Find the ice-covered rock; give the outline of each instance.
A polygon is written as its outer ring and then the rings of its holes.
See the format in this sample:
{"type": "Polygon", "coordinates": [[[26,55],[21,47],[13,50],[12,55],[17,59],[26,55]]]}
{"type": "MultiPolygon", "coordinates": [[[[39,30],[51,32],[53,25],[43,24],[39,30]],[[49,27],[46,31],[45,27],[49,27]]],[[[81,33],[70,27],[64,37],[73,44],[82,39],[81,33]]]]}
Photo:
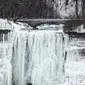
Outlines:
{"type": "Polygon", "coordinates": [[[37,28],[40,30],[56,30],[62,32],[63,32],[63,26],[65,25],[61,24],[57,25],[51,24],[42,24],[36,27],[37,28]]]}
{"type": "Polygon", "coordinates": [[[32,27],[25,23],[19,22],[14,22],[10,20],[4,19],[0,19],[0,30],[9,30],[13,31],[24,30],[29,30],[34,29],[32,27]]]}
{"type": "Polygon", "coordinates": [[[23,30],[29,30],[34,29],[32,27],[25,23],[17,22],[16,23],[12,22],[11,21],[13,28],[14,31],[23,30]]]}
{"type": "Polygon", "coordinates": [[[67,34],[69,35],[65,38],[69,40],[67,40],[67,45],[66,43],[67,47],[66,48],[67,54],[65,66],[65,74],[66,78],[64,79],[66,79],[64,84],[62,85],[84,85],[85,83],[85,66],[84,68],[85,62],[85,44],[84,46],[85,39],[84,35],[85,37],[85,35],[81,33],[70,33],[72,34],[67,34]]]}
{"type": "Polygon", "coordinates": [[[0,30],[12,30],[13,28],[12,24],[10,23],[9,22],[7,19],[0,19],[0,30]]]}

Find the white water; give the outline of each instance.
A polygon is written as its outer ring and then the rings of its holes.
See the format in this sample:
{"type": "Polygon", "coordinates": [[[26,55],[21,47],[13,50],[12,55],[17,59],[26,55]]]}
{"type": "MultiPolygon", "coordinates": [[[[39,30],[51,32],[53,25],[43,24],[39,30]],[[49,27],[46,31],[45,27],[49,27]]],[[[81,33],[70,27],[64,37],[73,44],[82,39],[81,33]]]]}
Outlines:
{"type": "Polygon", "coordinates": [[[8,47],[7,43],[3,42],[5,43],[0,43],[0,85],[12,85],[12,79],[11,81],[12,77],[12,70],[11,61],[10,63],[8,54],[7,50],[8,52],[8,47]]]}
{"type": "Polygon", "coordinates": [[[81,56],[80,52],[84,49],[85,49],[84,40],[82,40],[79,38],[73,38],[69,39],[68,35],[64,34],[63,35],[62,29],[57,31],[57,30],[54,29],[58,29],[56,27],[48,28],[50,26],[38,28],[43,30],[28,30],[30,31],[23,30],[19,31],[19,30],[12,32],[11,31],[8,35],[8,42],[5,42],[4,37],[3,38],[4,43],[0,43],[0,85],[26,85],[30,83],[32,83],[32,85],[84,85],[85,83],[85,66],[84,68],[85,62],[84,55],[82,54],[81,56]],[[67,58],[65,55],[64,57],[65,51],[67,51],[67,58]],[[44,29],[48,29],[49,30],[44,30],[44,29]]]}
{"type": "Polygon", "coordinates": [[[9,38],[12,38],[10,39],[12,43],[11,42],[10,52],[12,55],[12,60],[13,80],[13,84],[16,85],[26,85],[30,83],[32,83],[34,85],[54,85],[61,84],[63,83],[65,78],[64,77],[64,39],[63,41],[64,37],[62,32],[60,32],[60,33],[56,31],[43,31],[45,30],[39,31],[40,30],[36,31],[18,31],[14,33],[11,33],[9,38]]]}
{"type": "Polygon", "coordinates": [[[64,84],[62,85],[85,85],[85,55],[82,54],[84,53],[80,53],[83,51],[84,52],[83,50],[85,49],[85,43],[84,45],[85,41],[82,37],[80,38],[76,37],[72,38],[71,37],[69,41],[68,37],[69,36],[66,37],[67,43],[67,50],[66,48],[67,52],[67,59],[65,65],[65,72],[66,80],[64,84]]]}

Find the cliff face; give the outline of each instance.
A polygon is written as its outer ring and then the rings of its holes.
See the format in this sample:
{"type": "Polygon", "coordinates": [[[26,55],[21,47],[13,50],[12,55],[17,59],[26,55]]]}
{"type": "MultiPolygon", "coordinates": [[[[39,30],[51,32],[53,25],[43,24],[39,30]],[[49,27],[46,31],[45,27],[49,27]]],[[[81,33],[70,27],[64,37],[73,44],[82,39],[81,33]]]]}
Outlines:
{"type": "Polygon", "coordinates": [[[10,17],[13,18],[17,17],[19,18],[23,17],[26,18],[24,17],[29,18],[82,18],[80,17],[84,16],[84,8],[85,8],[84,4],[85,4],[84,0],[2,0],[4,1],[0,0],[0,17],[8,17],[6,18],[10,17]]]}

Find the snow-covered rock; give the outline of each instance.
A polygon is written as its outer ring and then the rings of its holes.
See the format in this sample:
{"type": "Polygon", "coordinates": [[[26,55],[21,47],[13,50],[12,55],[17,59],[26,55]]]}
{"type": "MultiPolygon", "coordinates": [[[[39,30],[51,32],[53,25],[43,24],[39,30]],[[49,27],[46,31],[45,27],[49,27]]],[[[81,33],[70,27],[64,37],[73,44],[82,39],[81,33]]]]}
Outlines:
{"type": "Polygon", "coordinates": [[[11,23],[13,27],[14,32],[15,31],[22,30],[29,30],[34,29],[32,27],[25,23],[17,22],[16,23],[12,22],[11,23]]]}
{"type": "Polygon", "coordinates": [[[65,25],[61,24],[57,25],[53,24],[42,24],[36,27],[37,28],[40,30],[56,30],[60,32],[63,32],[63,26],[65,25]]]}
{"type": "Polygon", "coordinates": [[[0,30],[12,30],[13,28],[12,24],[6,19],[0,19],[0,30]]]}
{"type": "Polygon", "coordinates": [[[13,31],[24,30],[29,30],[34,29],[32,27],[25,23],[19,22],[14,22],[10,20],[4,19],[0,19],[0,30],[9,30],[13,31]]]}

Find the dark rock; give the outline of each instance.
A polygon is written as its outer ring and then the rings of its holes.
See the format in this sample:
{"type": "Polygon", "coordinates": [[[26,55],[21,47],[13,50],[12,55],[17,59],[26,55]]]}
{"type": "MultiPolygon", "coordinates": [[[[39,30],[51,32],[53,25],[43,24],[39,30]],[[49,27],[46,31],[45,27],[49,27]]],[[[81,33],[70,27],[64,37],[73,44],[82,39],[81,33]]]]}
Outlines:
{"type": "Polygon", "coordinates": [[[32,85],[32,83],[28,83],[27,85],[32,85]]]}

